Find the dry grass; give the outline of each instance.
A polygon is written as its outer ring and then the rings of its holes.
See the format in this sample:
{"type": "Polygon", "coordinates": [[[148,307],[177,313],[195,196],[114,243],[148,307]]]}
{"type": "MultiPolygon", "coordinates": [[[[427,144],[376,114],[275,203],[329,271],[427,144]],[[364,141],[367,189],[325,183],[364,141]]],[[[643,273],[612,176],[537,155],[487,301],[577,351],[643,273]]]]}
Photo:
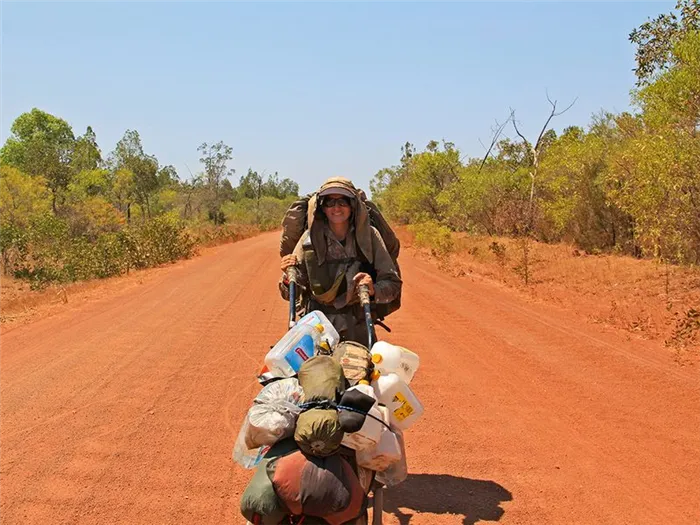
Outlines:
{"type": "MultiPolygon", "coordinates": [[[[3,275],[0,279],[0,325],[5,330],[43,316],[77,306],[87,299],[99,298],[108,292],[120,292],[157,278],[161,270],[180,262],[175,262],[158,267],[132,271],[127,275],[62,284],[51,284],[40,290],[32,290],[28,282],[3,275]]],[[[235,225],[218,229],[201,227],[192,232],[197,238],[198,244],[195,250],[195,255],[222,244],[233,242],[254,236],[261,232],[257,227],[245,225],[235,225]]]]}
{"type": "MultiPolygon", "coordinates": [[[[529,284],[525,287],[522,276],[522,241],[507,238],[477,237],[454,233],[454,252],[446,256],[436,256],[428,249],[420,250],[424,256],[433,259],[441,270],[456,276],[479,276],[519,290],[533,299],[555,304],[576,312],[590,321],[620,328],[647,339],[659,341],[677,350],[679,356],[689,352],[700,353],[700,269],[661,265],[653,261],[613,255],[591,255],[568,245],[549,245],[531,241],[529,245],[529,284]]],[[[413,246],[412,234],[406,228],[398,228],[398,234],[404,246],[413,246]]]]}

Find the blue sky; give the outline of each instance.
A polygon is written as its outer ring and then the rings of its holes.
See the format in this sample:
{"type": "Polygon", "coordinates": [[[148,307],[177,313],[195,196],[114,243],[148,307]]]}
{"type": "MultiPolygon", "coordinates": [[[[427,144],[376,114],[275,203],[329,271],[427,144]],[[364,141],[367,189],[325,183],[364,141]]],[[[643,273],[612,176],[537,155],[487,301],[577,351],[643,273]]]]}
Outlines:
{"type": "Polygon", "coordinates": [[[34,106],[67,120],[78,136],[91,124],[105,157],[128,128],[139,131],[146,152],[175,167],[182,178],[201,170],[197,146],[222,140],[234,149],[235,182],[250,168],[295,179],[304,191],[311,191],[328,176],[346,175],[365,188],[377,170],[398,163],[401,146],[408,140],[421,149],[431,139],[452,141],[465,155],[481,157],[495,119],[504,120],[512,106],[527,137],[537,134],[549,111],[546,93],[565,106],[578,96],[575,106],[552,123],[557,132],[569,125],[586,125],[600,109],[618,112],[630,109],[629,91],[634,87],[634,47],[626,40],[630,31],[650,17],[673,10],[675,2],[405,3],[209,3],[142,2],[2,3],[0,138],[4,144],[14,119],[34,106]]]}

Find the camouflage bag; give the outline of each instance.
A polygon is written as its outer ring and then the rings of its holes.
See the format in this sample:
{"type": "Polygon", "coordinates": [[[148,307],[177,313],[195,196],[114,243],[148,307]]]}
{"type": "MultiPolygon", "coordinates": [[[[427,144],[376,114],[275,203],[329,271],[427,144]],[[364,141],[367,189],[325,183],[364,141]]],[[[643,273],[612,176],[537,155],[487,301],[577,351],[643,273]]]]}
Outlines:
{"type": "Polygon", "coordinates": [[[368,379],[372,370],[373,366],[370,352],[365,346],[353,341],[345,341],[338,344],[333,351],[333,359],[340,365],[349,386],[353,386],[358,385],[359,381],[368,379]]]}

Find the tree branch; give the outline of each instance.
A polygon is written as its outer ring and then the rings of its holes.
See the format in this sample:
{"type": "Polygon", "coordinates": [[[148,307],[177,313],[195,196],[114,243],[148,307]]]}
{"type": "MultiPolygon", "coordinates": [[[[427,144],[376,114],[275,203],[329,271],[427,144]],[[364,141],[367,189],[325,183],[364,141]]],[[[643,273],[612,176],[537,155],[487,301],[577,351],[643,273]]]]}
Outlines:
{"type": "MultiPolygon", "coordinates": [[[[505,120],[503,124],[499,124],[497,120],[496,121],[497,128],[494,132],[493,128],[494,134],[492,138],[491,143],[480,165],[478,172],[480,173],[493,148],[497,142],[503,130],[507,124],[509,120],[513,118],[513,113],[511,109],[511,114],[509,118],[505,120]]],[[[479,140],[480,144],[481,142],[480,138],[479,140]]]]}
{"type": "Polygon", "coordinates": [[[515,130],[517,134],[523,141],[526,145],[528,141],[520,131],[517,126],[517,122],[515,118],[515,111],[511,108],[510,107],[511,115],[511,120],[513,124],[515,130]]]}
{"type": "Polygon", "coordinates": [[[576,97],[572,103],[566,108],[560,112],[556,112],[556,108],[558,101],[552,101],[547,92],[546,96],[548,101],[552,107],[552,110],[543,127],[539,135],[534,147],[538,151],[542,139],[552,118],[559,116],[571,109],[576,102],[578,97],[576,97]]]}

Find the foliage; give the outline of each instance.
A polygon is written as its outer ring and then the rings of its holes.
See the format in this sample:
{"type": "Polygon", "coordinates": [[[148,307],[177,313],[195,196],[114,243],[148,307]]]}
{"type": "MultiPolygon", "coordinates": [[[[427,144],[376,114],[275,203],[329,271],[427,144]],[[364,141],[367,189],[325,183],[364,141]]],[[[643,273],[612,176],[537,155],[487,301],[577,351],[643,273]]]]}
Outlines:
{"type": "Polygon", "coordinates": [[[148,155],[144,152],[139,133],[134,130],[127,130],[122,138],[117,144],[115,149],[112,153],[109,161],[112,171],[117,172],[125,170],[131,173],[130,187],[125,205],[127,213],[127,220],[131,219],[130,210],[133,201],[141,207],[143,217],[151,217],[150,201],[152,196],[161,186],[163,178],[159,176],[159,166],[158,161],[154,156],[148,155]]]}
{"type": "Polygon", "coordinates": [[[71,167],[74,173],[89,170],[94,170],[101,166],[102,162],[102,158],[101,153],[96,141],[96,135],[90,126],[88,126],[85,134],[75,142],[73,154],[71,161],[71,167]]]}
{"type": "Polygon", "coordinates": [[[426,221],[414,224],[409,227],[415,236],[415,242],[417,246],[422,247],[429,248],[434,256],[446,256],[454,250],[454,243],[449,228],[439,224],[435,221],[426,221]]]}
{"type": "Polygon", "coordinates": [[[221,142],[210,146],[205,143],[199,148],[204,172],[187,181],[180,180],[174,167],[160,164],[155,156],[146,154],[138,131],[128,129],[104,162],[91,126],[76,140],[66,121],[35,109],[18,117],[12,128],[13,133],[0,152],[0,249],[4,272],[28,280],[34,288],[50,282],[65,282],[117,275],[135,268],[145,268],[192,256],[197,243],[237,239],[263,229],[278,228],[286,208],[298,194],[298,185],[289,179],[280,180],[277,173],[261,183],[261,191],[254,200],[242,197],[249,189],[246,185],[234,188],[228,178],[234,172],[227,167],[233,149],[221,142]]]}
{"type": "Polygon", "coordinates": [[[223,210],[227,222],[238,224],[254,225],[263,231],[275,229],[280,227],[284,214],[291,203],[295,200],[296,196],[291,196],[284,199],[279,199],[269,196],[265,196],[259,199],[244,198],[234,202],[229,202],[224,205],[223,210]]]}
{"type": "Polygon", "coordinates": [[[4,165],[14,167],[29,175],[44,177],[53,195],[53,205],[55,209],[62,190],[67,186],[70,180],[71,172],[70,164],[75,144],[75,140],[72,129],[66,121],[35,108],[29,112],[20,115],[14,122],[11,128],[11,135],[0,151],[0,162],[4,165]]]}
{"type": "MultiPolygon", "coordinates": [[[[519,131],[512,110],[511,115],[517,137],[501,137],[501,125],[485,158],[463,158],[451,143],[431,141],[422,152],[405,143],[399,164],[379,170],[371,183],[372,195],[388,217],[399,223],[415,225],[422,236],[435,235],[435,240],[421,242],[440,244],[440,227],[477,234],[524,237],[546,242],[570,242],[591,253],[605,251],[657,258],[669,263],[700,264],[700,29],[700,8],[697,1],[681,0],[677,7],[681,14],[663,15],[640,26],[629,38],[637,47],[639,85],[631,97],[639,112],[616,115],[604,112],[593,116],[588,127],[569,127],[558,137],[548,125],[556,110],[556,101],[537,141],[529,142],[519,131]]],[[[527,243],[522,244],[521,262],[516,270],[529,281],[532,267],[527,243]]]]}
{"type": "Polygon", "coordinates": [[[671,68],[675,64],[673,53],[674,46],[689,32],[700,30],[700,3],[696,0],[677,0],[676,9],[680,15],[673,13],[663,14],[642,24],[639,28],[635,28],[629,35],[629,40],[637,46],[636,53],[637,68],[635,70],[638,80],[638,85],[644,85],[652,82],[657,74],[671,68]]]}
{"type": "Polygon", "coordinates": [[[228,181],[226,177],[232,176],[235,171],[227,167],[227,162],[232,159],[232,148],[221,141],[211,146],[204,142],[198,149],[203,156],[199,159],[205,167],[204,179],[205,197],[205,205],[209,219],[216,224],[223,224],[225,219],[221,209],[222,204],[225,198],[227,192],[230,196],[230,191],[225,191],[230,188],[230,181],[227,188],[223,183],[228,181]]]}

